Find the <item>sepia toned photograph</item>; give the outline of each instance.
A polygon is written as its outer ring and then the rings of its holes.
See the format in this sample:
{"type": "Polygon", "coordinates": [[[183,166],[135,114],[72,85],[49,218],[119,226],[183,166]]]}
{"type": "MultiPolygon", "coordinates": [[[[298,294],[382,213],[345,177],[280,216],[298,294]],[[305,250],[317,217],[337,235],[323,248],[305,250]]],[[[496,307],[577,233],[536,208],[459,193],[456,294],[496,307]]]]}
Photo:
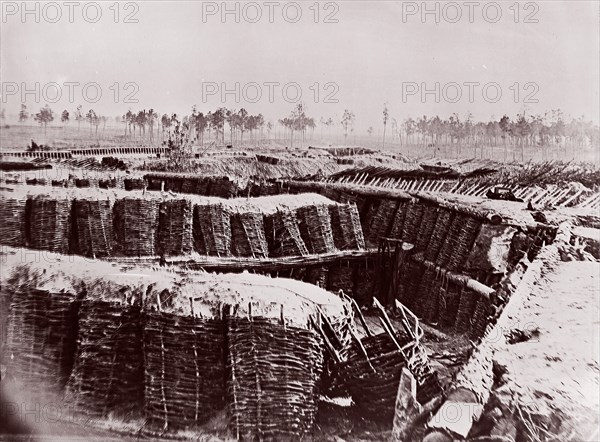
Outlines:
{"type": "Polygon", "coordinates": [[[200,1],[0,1],[0,442],[196,441],[203,442],[600,442],[600,0],[402,1],[398,0],[200,1]]]}

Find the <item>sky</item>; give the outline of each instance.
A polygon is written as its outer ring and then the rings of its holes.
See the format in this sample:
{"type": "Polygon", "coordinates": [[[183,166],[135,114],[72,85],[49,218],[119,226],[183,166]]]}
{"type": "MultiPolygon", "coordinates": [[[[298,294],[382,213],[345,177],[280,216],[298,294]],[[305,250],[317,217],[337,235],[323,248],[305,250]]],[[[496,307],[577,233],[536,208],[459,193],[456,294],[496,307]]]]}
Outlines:
{"type": "Polygon", "coordinates": [[[355,113],[357,131],[382,126],[382,109],[386,102],[391,117],[398,120],[425,115],[446,118],[453,113],[482,120],[525,112],[533,116],[559,107],[565,114],[598,122],[600,118],[600,1],[549,1],[531,2],[453,2],[347,1],[325,2],[175,2],[75,2],[73,7],[64,2],[29,2],[24,5],[30,12],[23,15],[23,2],[3,2],[0,35],[0,79],[2,83],[2,105],[8,115],[17,113],[24,98],[30,112],[48,104],[55,111],[74,111],[77,105],[113,117],[126,112],[152,108],[159,113],[189,114],[193,105],[203,112],[223,106],[263,114],[268,122],[287,116],[299,100],[305,104],[308,114],[318,121],[323,117],[339,121],[346,108],[355,113]]]}

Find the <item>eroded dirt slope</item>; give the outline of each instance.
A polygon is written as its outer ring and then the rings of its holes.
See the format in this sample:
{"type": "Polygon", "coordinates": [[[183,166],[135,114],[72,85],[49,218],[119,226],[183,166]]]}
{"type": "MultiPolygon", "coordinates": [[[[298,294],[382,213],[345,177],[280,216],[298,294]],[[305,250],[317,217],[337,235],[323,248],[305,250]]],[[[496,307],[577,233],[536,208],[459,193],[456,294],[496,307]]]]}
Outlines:
{"type": "Polygon", "coordinates": [[[512,305],[510,320],[514,328],[525,332],[515,336],[512,344],[497,350],[494,360],[503,373],[494,396],[515,413],[516,420],[520,422],[519,439],[530,440],[597,441],[600,409],[600,367],[599,346],[600,324],[599,320],[600,276],[600,262],[565,261],[545,264],[541,278],[530,287],[529,294],[519,301],[520,306],[512,305]]]}

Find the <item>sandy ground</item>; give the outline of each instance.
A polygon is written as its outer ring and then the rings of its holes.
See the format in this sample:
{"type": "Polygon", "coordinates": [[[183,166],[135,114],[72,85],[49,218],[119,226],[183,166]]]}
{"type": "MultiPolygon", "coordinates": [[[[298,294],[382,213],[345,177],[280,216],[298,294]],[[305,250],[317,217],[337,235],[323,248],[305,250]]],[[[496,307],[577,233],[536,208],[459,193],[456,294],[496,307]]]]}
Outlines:
{"type": "Polygon", "coordinates": [[[600,336],[600,262],[590,262],[570,261],[547,264],[542,271],[542,277],[530,289],[530,294],[523,299],[520,306],[512,306],[511,321],[515,328],[526,332],[525,340],[509,345],[496,351],[495,362],[505,372],[494,394],[505,404],[514,409],[539,440],[584,441],[597,441],[600,409],[600,361],[598,340],[600,336]]]}

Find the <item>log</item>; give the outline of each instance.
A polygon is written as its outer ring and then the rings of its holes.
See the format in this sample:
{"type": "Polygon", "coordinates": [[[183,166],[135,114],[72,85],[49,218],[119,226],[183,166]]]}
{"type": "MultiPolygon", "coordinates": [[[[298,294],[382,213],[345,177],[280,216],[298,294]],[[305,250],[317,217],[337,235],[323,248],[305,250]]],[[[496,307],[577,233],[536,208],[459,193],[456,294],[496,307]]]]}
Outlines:
{"type": "Polygon", "coordinates": [[[419,200],[432,203],[444,208],[458,212],[496,225],[501,224],[503,220],[500,215],[492,211],[483,210],[464,204],[452,203],[438,196],[421,192],[409,192],[409,194],[419,200]]]}
{"type": "Polygon", "coordinates": [[[465,275],[442,268],[438,266],[434,263],[425,259],[422,254],[416,254],[411,257],[412,260],[421,264],[428,268],[432,268],[439,272],[445,273],[445,277],[452,282],[456,284],[462,285],[478,294],[486,299],[490,299],[495,290],[465,275]]]}

